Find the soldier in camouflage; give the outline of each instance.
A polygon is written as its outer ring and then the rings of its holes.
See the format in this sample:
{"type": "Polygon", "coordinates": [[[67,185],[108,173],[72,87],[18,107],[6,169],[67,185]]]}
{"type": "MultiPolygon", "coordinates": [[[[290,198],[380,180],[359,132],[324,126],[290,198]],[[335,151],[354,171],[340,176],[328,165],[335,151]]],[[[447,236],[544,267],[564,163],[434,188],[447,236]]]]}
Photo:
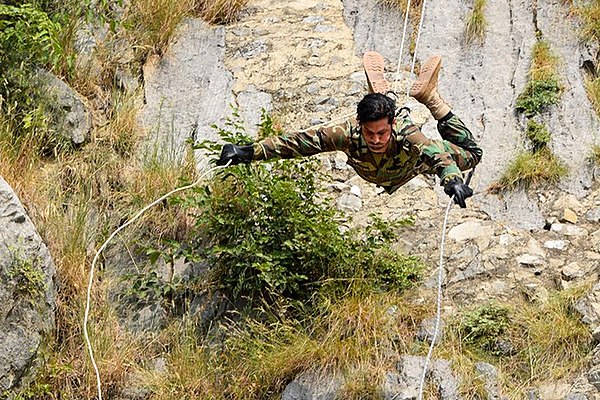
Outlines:
{"type": "Polygon", "coordinates": [[[473,168],[481,160],[482,152],[469,130],[437,93],[437,79],[441,64],[441,58],[437,56],[428,60],[422,68],[418,78],[411,87],[410,95],[427,107],[438,122],[437,127],[443,140],[430,140],[411,121],[406,110],[402,110],[397,117],[394,99],[385,95],[389,87],[383,76],[383,59],[378,53],[370,52],[365,54],[364,61],[370,92],[357,105],[357,124],[353,125],[350,121],[331,127],[267,138],[248,146],[224,145],[217,165],[248,163],[254,161],[305,156],[331,151],[343,151],[348,157],[348,163],[363,179],[381,186],[390,194],[417,175],[425,173],[438,175],[446,193],[462,207],[466,207],[465,199],[473,195],[472,190],[462,182],[462,171],[473,168]]]}

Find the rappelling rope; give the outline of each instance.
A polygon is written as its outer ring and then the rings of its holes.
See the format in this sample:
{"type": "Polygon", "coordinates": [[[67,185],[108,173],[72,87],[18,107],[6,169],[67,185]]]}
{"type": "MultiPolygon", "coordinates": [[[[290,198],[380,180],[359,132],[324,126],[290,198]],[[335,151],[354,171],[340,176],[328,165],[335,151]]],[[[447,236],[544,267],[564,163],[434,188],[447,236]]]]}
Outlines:
{"type": "Polygon", "coordinates": [[[443,288],[443,274],[444,270],[443,263],[445,243],[447,224],[450,210],[454,200],[454,196],[453,195],[447,205],[443,224],[440,248],[440,254],[438,271],[437,299],[435,325],[433,335],[423,369],[419,386],[418,400],[422,400],[423,396],[423,392],[427,374],[427,372],[434,348],[439,332],[439,328],[441,317],[441,311],[443,288]]]}
{"type": "Polygon", "coordinates": [[[232,161],[229,161],[226,165],[213,167],[204,173],[193,183],[173,190],[162,196],[145,207],[141,210],[133,217],[113,232],[97,251],[93,259],[90,269],[87,291],[86,302],[83,325],[84,336],[90,358],[95,372],[98,396],[98,400],[102,400],[102,391],[101,380],[99,370],[94,357],[94,354],[87,327],[91,301],[91,292],[93,283],[95,267],[101,253],[105,249],[109,243],[117,234],[135,221],[151,208],[176,193],[192,188],[197,185],[209,174],[216,170],[228,167],[232,161]]]}
{"type": "Polygon", "coordinates": [[[392,84],[392,90],[396,89],[396,85],[399,80],[400,76],[400,72],[403,50],[404,52],[404,47],[408,22],[409,12],[411,5],[411,0],[407,0],[407,4],[404,21],[403,28],[403,32],[398,60],[395,78],[392,84]]]}
{"type": "MultiPolygon", "coordinates": [[[[397,88],[397,84],[399,80],[400,76],[401,62],[404,49],[404,45],[406,40],[406,34],[408,23],[408,18],[410,10],[411,4],[411,0],[407,0],[407,5],[405,13],[404,23],[403,28],[403,33],[396,71],[395,78],[392,84],[392,88],[397,88]]],[[[412,59],[411,66],[410,76],[412,77],[414,74],[416,59],[418,53],[418,49],[421,33],[424,20],[426,0],[423,0],[421,10],[421,14],[419,24],[417,28],[417,35],[412,59]]],[[[406,89],[405,95],[409,98],[410,83],[411,83],[409,78],[406,89]]]]}
{"type": "MultiPolygon", "coordinates": [[[[445,244],[447,225],[449,214],[449,212],[454,201],[454,194],[450,199],[446,209],[442,230],[438,271],[437,299],[436,310],[436,317],[433,335],[427,356],[426,357],[419,387],[418,400],[422,400],[423,396],[424,385],[426,380],[427,372],[437,338],[439,334],[439,329],[441,318],[442,294],[443,296],[444,265],[443,265],[445,250],[445,244]]],[[[474,173],[474,167],[469,173],[465,182],[468,187],[474,173]]]]}

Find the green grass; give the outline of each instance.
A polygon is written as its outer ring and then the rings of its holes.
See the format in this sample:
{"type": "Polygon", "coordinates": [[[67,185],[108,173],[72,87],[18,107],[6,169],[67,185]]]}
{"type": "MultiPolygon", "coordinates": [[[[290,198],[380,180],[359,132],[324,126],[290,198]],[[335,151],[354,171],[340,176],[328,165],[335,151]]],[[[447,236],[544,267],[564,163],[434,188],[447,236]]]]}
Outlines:
{"type": "Polygon", "coordinates": [[[514,189],[520,187],[527,188],[544,183],[549,184],[556,184],[563,177],[567,174],[568,170],[564,163],[557,158],[549,149],[543,149],[535,153],[529,152],[521,152],[511,164],[507,168],[497,182],[492,185],[491,190],[495,191],[507,189],[514,189]]]}
{"type": "Polygon", "coordinates": [[[547,41],[539,39],[535,44],[532,51],[532,57],[528,82],[522,93],[518,96],[515,107],[519,111],[523,112],[526,116],[531,117],[539,114],[545,110],[550,106],[556,104],[560,101],[560,97],[562,90],[559,79],[558,72],[558,58],[553,54],[547,41]]]}
{"type": "Polygon", "coordinates": [[[473,8],[467,17],[467,22],[465,28],[465,40],[467,44],[478,42],[482,43],[485,38],[485,31],[487,23],[484,12],[487,1],[485,0],[474,0],[473,8]]]}

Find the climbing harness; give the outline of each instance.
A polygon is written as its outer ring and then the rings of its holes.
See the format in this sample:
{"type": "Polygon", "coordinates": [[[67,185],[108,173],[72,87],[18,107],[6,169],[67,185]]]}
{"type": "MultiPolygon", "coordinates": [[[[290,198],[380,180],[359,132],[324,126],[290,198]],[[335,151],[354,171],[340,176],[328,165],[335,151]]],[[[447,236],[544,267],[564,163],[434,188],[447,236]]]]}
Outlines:
{"type": "Polygon", "coordinates": [[[214,171],[228,167],[232,163],[229,161],[226,165],[213,167],[204,173],[193,183],[173,190],[157,199],[142,209],[133,217],[114,231],[97,251],[94,257],[90,268],[83,325],[83,332],[89,356],[95,372],[98,396],[98,400],[102,400],[102,391],[101,380],[99,370],[94,357],[94,354],[88,331],[88,323],[91,301],[91,293],[94,277],[95,266],[102,251],[107,247],[109,243],[117,234],[137,220],[148,210],[176,193],[187,190],[196,186],[203,181],[204,178],[214,171]]]}

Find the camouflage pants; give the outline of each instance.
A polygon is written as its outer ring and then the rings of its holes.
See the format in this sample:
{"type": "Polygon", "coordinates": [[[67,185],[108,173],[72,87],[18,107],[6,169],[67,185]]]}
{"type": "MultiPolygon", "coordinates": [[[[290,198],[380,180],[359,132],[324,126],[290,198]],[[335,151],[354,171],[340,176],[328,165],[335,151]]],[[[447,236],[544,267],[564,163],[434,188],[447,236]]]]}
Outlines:
{"type": "Polygon", "coordinates": [[[452,157],[461,171],[473,168],[481,159],[483,152],[474,139],[472,134],[459,117],[453,114],[450,119],[438,121],[437,128],[444,142],[445,148],[452,157]]]}

